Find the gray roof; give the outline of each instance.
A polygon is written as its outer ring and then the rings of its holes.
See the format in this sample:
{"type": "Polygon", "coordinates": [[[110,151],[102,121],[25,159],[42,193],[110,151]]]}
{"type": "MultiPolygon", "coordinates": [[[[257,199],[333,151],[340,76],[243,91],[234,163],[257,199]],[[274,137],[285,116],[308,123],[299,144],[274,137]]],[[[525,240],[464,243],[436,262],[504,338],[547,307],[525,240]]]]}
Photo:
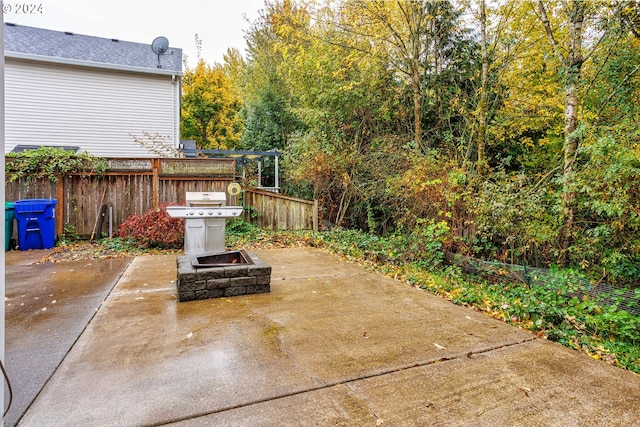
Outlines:
{"type": "Polygon", "coordinates": [[[5,56],[11,57],[104,68],[163,74],[182,74],[182,49],[170,47],[167,54],[160,56],[161,68],[157,68],[159,58],[151,50],[151,40],[147,43],[138,43],[51,30],[6,23],[4,27],[4,38],[5,56]]]}

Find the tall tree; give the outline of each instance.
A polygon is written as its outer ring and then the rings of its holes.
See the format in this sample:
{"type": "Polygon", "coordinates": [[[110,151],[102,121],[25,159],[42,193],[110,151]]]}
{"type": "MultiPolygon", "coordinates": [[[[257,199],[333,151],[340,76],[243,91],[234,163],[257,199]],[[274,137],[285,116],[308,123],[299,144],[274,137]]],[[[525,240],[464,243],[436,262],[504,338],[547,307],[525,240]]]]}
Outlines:
{"type": "Polygon", "coordinates": [[[568,28],[568,34],[565,38],[564,47],[559,44],[557,32],[552,28],[547,11],[547,7],[542,0],[537,0],[538,12],[553,53],[561,67],[563,78],[564,100],[564,127],[563,200],[563,227],[560,244],[563,251],[563,262],[567,261],[567,251],[572,241],[574,228],[576,192],[574,186],[574,171],[580,138],[576,131],[578,126],[579,118],[579,96],[578,92],[582,69],[585,59],[583,52],[583,29],[588,3],[583,0],[571,0],[565,3],[563,12],[568,28]]]}
{"type": "Polygon", "coordinates": [[[302,45],[300,41],[308,21],[308,12],[289,1],[267,1],[257,21],[253,23],[246,36],[249,56],[243,88],[245,127],[241,143],[242,148],[267,150],[275,148],[282,149],[286,148],[290,135],[299,128],[300,123],[293,111],[298,101],[292,91],[285,65],[302,45]]]}
{"type": "Polygon", "coordinates": [[[485,153],[486,137],[487,133],[488,107],[488,92],[489,64],[487,30],[487,13],[485,0],[479,0],[480,16],[480,33],[481,55],[481,64],[482,62],[480,89],[478,108],[478,137],[477,148],[478,152],[477,159],[477,172],[479,176],[483,175],[486,166],[485,153]]]}
{"type": "Polygon", "coordinates": [[[364,0],[352,1],[353,9],[348,31],[368,39],[376,49],[385,51],[390,64],[399,73],[407,78],[411,92],[413,105],[413,126],[414,140],[417,147],[423,148],[422,106],[423,102],[423,80],[428,73],[437,74],[443,69],[443,44],[447,39],[447,33],[452,27],[450,20],[456,17],[446,12],[451,4],[446,1],[408,0],[387,1],[383,0],[370,1],[364,0]],[[359,19],[354,17],[360,15],[359,19]]]}
{"type": "Polygon", "coordinates": [[[181,122],[181,134],[184,139],[193,138],[201,149],[214,148],[231,149],[236,147],[240,139],[242,121],[239,114],[242,103],[232,88],[231,81],[227,76],[223,67],[219,65],[210,66],[201,58],[194,69],[187,69],[183,77],[182,113],[181,122]]]}

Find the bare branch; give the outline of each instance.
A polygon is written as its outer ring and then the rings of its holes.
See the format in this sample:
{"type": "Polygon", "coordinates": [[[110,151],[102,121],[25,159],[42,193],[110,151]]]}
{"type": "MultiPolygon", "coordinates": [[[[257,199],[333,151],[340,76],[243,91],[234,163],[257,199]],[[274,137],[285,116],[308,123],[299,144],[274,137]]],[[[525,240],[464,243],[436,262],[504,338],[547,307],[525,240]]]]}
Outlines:
{"type": "Polygon", "coordinates": [[[562,65],[565,61],[561,53],[552,31],[545,7],[542,0],[537,0],[538,8],[540,15],[541,20],[550,43],[554,54],[558,59],[562,65]]]}
{"type": "Polygon", "coordinates": [[[137,144],[146,149],[150,152],[156,154],[161,157],[182,157],[182,152],[177,148],[173,144],[170,140],[170,136],[166,135],[162,135],[158,133],[152,134],[146,131],[142,131],[144,136],[140,137],[134,134],[129,134],[137,144]]]}

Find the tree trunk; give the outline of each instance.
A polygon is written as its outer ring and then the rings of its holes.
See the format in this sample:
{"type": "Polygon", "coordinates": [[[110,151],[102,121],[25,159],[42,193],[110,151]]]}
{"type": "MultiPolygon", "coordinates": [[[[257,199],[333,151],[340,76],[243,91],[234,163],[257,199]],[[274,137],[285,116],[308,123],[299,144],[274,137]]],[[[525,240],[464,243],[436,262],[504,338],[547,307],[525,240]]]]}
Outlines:
{"type": "Polygon", "coordinates": [[[422,138],[421,115],[421,102],[420,85],[420,81],[419,70],[415,69],[417,70],[413,70],[411,78],[411,83],[413,95],[414,109],[414,127],[415,139],[416,147],[421,148],[422,144],[422,138]]]}
{"type": "MultiPolygon", "coordinates": [[[[568,260],[566,252],[572,242],[574,223],[576,192],[573,184],[574,178],[574,164],[578,148],[578,138],[575,134],[578,121],[578,107],[577,86],[575,82],[565,85],[565,123],[564,132],[565,136],[564,147],[563,190],[563,228],[561,232],[561,248],[563,252],[562,260],[565,265],[568,260]]],[[[572,80],[569,76],[567,80],[572,80]]],[[[577,81],[577,76],[573,76],[577,81]]]]}
{"type": "Polygon", "coordinates": [[[582,52],[582,27],[584,19],[584,3],[578,0],[570,2],[570,8],[568,12],[570,20],[569,35],[569,43],[565,68],[565,108],[564,115],[565,119],[564,136],[563,203],[563,212],[564,220],[561,235],[561,248],[563,252],[561,260],[564,265],[568,263],[568,249],[573,241],[576,193],[574,186],[574,165],[578,151],[579,139],[575,132],[578,125],[578,85],[581,75],[581,69],[583,61],[582,52]]]}
{"type": "Polygon", "coordinates": [[[565,108],[564,115],[565,120],[564,135],[563,193],[562,200],[563,225],[561,230],[559,242],[561,250],[560,263],[564,265],[568,264],[568,251],[573,241],[575,213],[576,207],[576,193],[574,183],[574,167],[579,145],[579,138],[575,133],[578,123],[578,87],[581,76],[581,68],[584,61],[582,53],[582,31],[586,6],[582,0],[572,0],[567,3],[565,11],[568,18],[569,30],[569,38],[566,48],[566,56],[562,55],[553,34],[547,14],[542,0],[538,0],[538,7],[542,21],[553,51],[563,68],[565,108]]]}
{"type": "Polygon", "coordinates": [[[478,110],[478,137],[477,147],[478,151],[477,156],[477,174],[482,177],[485,167],[485,150],[488,110],[488,58],[487,47],[486,24],[486,7],[485,0],[480,0],[481,53],[482,59],[481,84],[480,91],[480,96],[478,110]]]}
{"type": "Polygon", "coordinates": [[[216,148],[210,146],[210,141],[209,141],[207,128],[208,122],[203,121],[205,120],[201,120],[199,121],[200,129],[200,136],[202,140],[201,144],[203,149],[206,148],[216,148]]]}

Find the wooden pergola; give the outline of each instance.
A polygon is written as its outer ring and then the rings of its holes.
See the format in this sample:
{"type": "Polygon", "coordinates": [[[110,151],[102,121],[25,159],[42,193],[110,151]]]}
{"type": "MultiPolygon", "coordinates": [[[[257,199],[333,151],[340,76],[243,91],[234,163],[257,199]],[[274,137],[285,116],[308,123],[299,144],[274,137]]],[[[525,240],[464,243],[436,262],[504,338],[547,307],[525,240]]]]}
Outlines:
{"type": "Polygon", "coordinates": [[[198,156],[205,156],[211,158],[218,157],[236,159],[236,163],[244,167],[250,161],[254,161],[258,162],[258,188],[279,193],[279,157],[283,154],[275,149],[268,151],[240,150],[199,149],[195,148],[195,142],[187,141],[183,141],[181,149],[184,153],[185,157],[190,158],[194,158],[198,156]],[[273,158],[275,163],[275,183],[274,187],[262,187],[262,162],[267,159],[273,158]]]}

